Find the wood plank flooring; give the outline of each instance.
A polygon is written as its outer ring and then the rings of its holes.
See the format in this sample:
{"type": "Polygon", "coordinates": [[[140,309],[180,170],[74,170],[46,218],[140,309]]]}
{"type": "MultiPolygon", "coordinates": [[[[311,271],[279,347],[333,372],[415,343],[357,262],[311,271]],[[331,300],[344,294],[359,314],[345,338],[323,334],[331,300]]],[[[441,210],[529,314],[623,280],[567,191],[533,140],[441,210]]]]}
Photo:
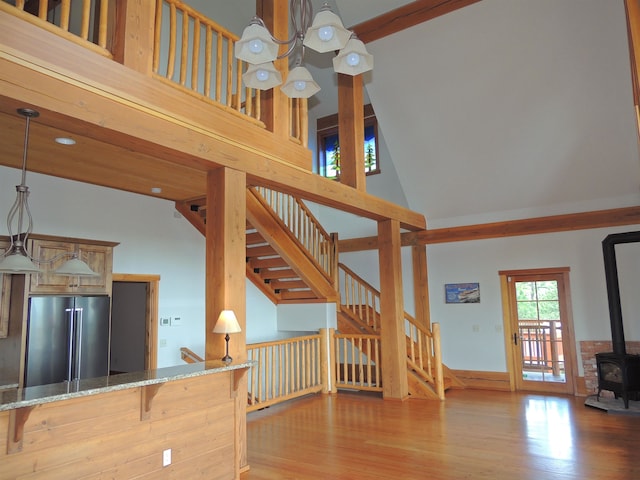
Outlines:
{"type": "Polygon", "coordinates": [[[385,400],[372,393],[340,393],[336,395],[314,395],[248,414],[247,442],[250,470],[241,476],[241,480],[304,479],[408,479],[451,480],[455,479],[508,480],[640,480],[640,416],[610,414],[584,405],[584,398],[472,390],[449,390],[445,402],[412,399],[404,402],[385,400]]]}

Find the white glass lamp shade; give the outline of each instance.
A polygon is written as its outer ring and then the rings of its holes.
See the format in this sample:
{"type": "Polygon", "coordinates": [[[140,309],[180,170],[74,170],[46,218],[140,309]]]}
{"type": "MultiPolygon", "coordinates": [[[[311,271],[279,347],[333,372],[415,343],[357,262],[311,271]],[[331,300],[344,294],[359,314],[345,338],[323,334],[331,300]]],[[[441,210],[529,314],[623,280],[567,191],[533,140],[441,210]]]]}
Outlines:
{"type": "Polygon", "coordinates": [[[74,257],[67,261],[58,268],[52,272],[57,275],[76,276],[88,277],[101,275],[91,269],[87,264],[76,257],[74,257]]]}
{"type": "Polygon", "coordinates": [[[327,7],[319,11],[316,15],[311,26],[307,31],[304,38],[303,45],[312,49],[320,53],[339,50],[343,48],[347,43],[352,33],[343,26],[341,19],[327,7]]]}
{"type": "Polygon", "coordinates": [[[280,89],[290,98],[309,98],[320,90],[320,88],[314,80],[308,70],[305,67],[299,66],[290,71],[285,83],[280,89]]]}
{"type": "Polygon", "coordinates": [[[0,262],[0,273],[17,274],[23,274],[40,273],[41,270],[34,264],[21,247],[14,246],[13,249],[4,256],[0,262]]]}
{"type": "Polygon", "coordinates": [[[373,56],[367,52],[363,42],[356,38],[351,38],[347,44],[333,59],[334,72],[341,73],[353,76],[369,71],[373,69],[373,56]]]}
{"type": "Polygon", "coordinates": [[[213,330],[213,333],[225,334],[232,333],[236,333],[241,332],[241,328],[233,311],[234,310],[223,310],[220,314],[216,323],[213,330]]]}
{"type": "Polygon", "coordinates": [[[272,62],[269,62],[261,64],[255,65],[250,65],[242,77],[245,86],[261,90],[268,90],[282,83],[282,78],[281,73],[277,70],[272,62]]]}
{"type": "Polygon", "coordinates": [[[251,64],[259,64],[271,62],[277,59],[279,46],[272,38],[268,30],[263,26],[258,23],[253,22],[244,29],[241,39],[235,43],[235,57],[251,64]]]}

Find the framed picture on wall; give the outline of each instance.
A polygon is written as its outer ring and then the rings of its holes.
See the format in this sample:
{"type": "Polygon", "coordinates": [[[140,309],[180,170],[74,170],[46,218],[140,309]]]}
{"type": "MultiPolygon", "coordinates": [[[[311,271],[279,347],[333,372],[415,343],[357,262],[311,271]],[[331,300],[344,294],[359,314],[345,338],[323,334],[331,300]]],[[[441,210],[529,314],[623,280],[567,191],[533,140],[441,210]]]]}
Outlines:
{"type": "Polygon", "coordinates": [[[449,304],[472,303],[480,303],[480,296],[479,283],[457,283],[453,284],[445,284],[445,302],[449,304]]]}

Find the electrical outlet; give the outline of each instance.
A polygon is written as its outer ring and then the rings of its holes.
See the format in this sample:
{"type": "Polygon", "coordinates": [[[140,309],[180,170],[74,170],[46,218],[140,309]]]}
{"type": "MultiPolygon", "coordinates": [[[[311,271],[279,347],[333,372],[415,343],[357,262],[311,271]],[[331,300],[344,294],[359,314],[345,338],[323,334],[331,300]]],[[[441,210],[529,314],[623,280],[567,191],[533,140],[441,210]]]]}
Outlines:
{"type": "Polygon", "coordinates": [[[480,330],[480,326],[478,325],[474,325],[472,326],[472,330],[474,333],[478,333],[480,330]]]}
{"type": "Polygon", "coordinates": [[[162,347],[166,347],[167,345],[167,340],[165,339],[160,339],[159,346],[162,347]]]}
{"type": "Polygon", "coordinates": [[[162,462],[164,467],[171,465],[172,460],[171,457],[171,449],[167,449],[163,451],[162,462]]]}

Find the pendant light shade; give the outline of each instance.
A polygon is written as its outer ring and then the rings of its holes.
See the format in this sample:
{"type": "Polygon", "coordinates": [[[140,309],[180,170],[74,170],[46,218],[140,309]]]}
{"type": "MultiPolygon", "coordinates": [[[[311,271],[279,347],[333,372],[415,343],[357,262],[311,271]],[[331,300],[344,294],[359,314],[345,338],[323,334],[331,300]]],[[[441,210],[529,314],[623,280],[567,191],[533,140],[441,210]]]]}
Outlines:
{"type": "Polygon", "coordinates": [[[285,83],[280,89],[290,98],[309,98],[320,90],[319,86],[313,79],[308,70],[305,67],[299,66],[290,71],[285,83]]]}
{"type": "Polygon", "coordinates": [[[23,246],[18,242],[14,242],[14,244],[5,255],[0,262],[0,273],[17,274],[22,274],[39,273],[40,269],[33,263],[25,251],[23,246]]]}
{"type": "Polygon", "coordinates": [[[252,21],[244,30],[241,38],[235,43],[235,57],[254,65],[273,61],[277,59],[279,46],[273,39],[261,19],[255,16],[252,21]]]}
{"type": "Polygon", "coordinates": [[[304,38],[303,45],[321,53],[339,50],[345,46],[351,36],[351,32],[344,28],[342,21],[338,16],[330,10],[329,6],[325,3],[320,12],[316,15],[312,24],[307,31],[304,38]]]}
{"type": "Polygon", "coordinates": [[[82,261],[74,254],[74,257],[68,260],[55,270],[52,272],[56,275],[76,276],[87,277],[93,277],[101,275],[91,269],[86,263],[82,261]]]}
{"type": "Polygon", "coordinates": [[[262,64],[254,65],[250,65],[242,77],[244,84],[248,87],[263,90],[268,90],[282,83],[282,78],[281,73],[277,70],[272,62],[268,62],[262,64]]]}
{"type": "Polygon", "coordinates": [[[341,73],[353,76],[369,71],[373,69],[373,56],[367,52],[364,43],[353,36],[333,60],[334,69],[337,73],[341,73]]]}

